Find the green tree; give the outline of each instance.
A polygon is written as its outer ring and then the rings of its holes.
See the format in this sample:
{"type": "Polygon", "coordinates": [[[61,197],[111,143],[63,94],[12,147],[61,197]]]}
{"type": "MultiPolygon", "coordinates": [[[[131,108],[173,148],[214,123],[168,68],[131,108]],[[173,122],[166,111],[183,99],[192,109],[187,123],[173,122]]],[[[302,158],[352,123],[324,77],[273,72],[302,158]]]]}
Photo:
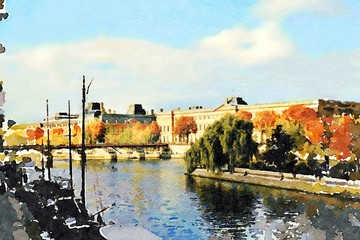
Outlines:
{"type": "Polygon", "coordinates": [[[273,134],[272,132],[271,138],[266,141],[266,147],[267,149],[263,156],[264,159],[267,163],[275,165],[279,171],[284,171],[288,163],[289,158],[289,154],[294,147],[295,145],[295,140],[288,134],[283,130],[281,125],[277,125],[275,129],[273,129],[273,134]]]}
{"type": "Polygon", "coordinates": [[[227,162],[226,156],[224,155],[223,150],[221,143],[220,138],[223,134],[223,127],[221,122],[220,121],[216,121],[209,127],[208,127],[203,136],[204,140],[204,146],[206,150],[204,152],[206,151],[208,160],[207,159],[206,169],[215,172],[216,170],[220,171],[221,169],[227,162]]]}
{"type": "Polygon", "coordinates": [[[294,149],[297,151],[302,151],[305,143],[309,142],[309,141],[306,137],[305,131],[304,127],[295,121],[291,120],[287,120],[283,118],[281,118],[277,120],[275,125],[281,125],[283,130],[289,135],[291,136],[294,141],[294,149]]]}
{"type": "MultiPolygon", "coordinates": [[[[196,145],[199,150],[197,157],[199,157],[199,163],[207,169],[213,172],[220,171],[227,163],[229,172],[234,172],[234,167],[239,166],[248,165],[253,156],[257,153],[257,143],[252,138],[253,126],[251,122],[240,120],[233,116],[226,116],[210,125],[204,133],[203,137],[200,138],[196,145]]],[[[194,154],[188,156],[196,156],[194,154]]],[[[190,150],[194,152],[194,149],[190,150]]]]}
{"type": "Polygon", "coordinates": [[[199,147],[198,142],[194,143],[191,143],[190,145],[190,149],[186,152],[185,156],[185,160],[187,172],[189,174],[195,170],[196,168],[200,163],[200,151],[199,147]]]}
{"type": "Polygon", "coordinates": [[[253,124],[250,122],[242,120],[238,120],[237,118],[231,116],[223,119],[223,126],[224,132],[221,137],[221,141],[223,149],[224,154],[228,157],[228,170],[233,173],[235,166],[248,166],[252,158],[257,152],[257,144],[252,138],[253,124]]]}

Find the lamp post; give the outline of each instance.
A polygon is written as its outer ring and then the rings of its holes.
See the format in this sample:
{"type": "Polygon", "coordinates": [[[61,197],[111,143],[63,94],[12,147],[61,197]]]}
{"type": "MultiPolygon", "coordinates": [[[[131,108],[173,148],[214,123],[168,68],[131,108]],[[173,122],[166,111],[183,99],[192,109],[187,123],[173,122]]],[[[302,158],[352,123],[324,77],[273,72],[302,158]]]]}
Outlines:
{"type": "Polygon", "coordinates": [[[47,131],[47,159],[46,166],[48,170],[48,180],[51,181],[51,174],[50,167],[51,169],[53,165],[52,160],[53,162],[50,146],[50,138],[49,115],[49,111],[48,98],[46,101],[46,113],[47,131]]]}
{"type": "Polygon", "coordinates": [[[85,76],[83,76],[82,95],[82,145],[81,150],[82,148],[81,155],[81,162],[82,182],[82,186],[81,195],[82,201],[85,207],[85,188],[86,184],[85,183],[86,159],[86,155],[85,151],[86,147],[85,138],[85,130],[86,132],[85,123],[85,112],[86,96],[89,92],[89,89],[92,82],[92,79],[86,89],[85,86],[85,76]]]}
{"type": "Polygon", "coordinates": [[[70,187],[73,192],[73,181],[72,164],[72,151],[71,147],[72,143],[71,140],[72,134],[71,127],[70,104],[70,99],[68,102],[68,121],[69,143],[69,165],[70,183],[70,187]]]}
{"type": "Polygon", "coordinates": [[[85,82],[85,76],[83,76],[82,95],[82,134],[81,161],[82,182],[81,195],[82,201],[85,207],[85,174],[86,158],[85,147],[86,149],[85,142],[85,105],[86,101],[85,82]]]}

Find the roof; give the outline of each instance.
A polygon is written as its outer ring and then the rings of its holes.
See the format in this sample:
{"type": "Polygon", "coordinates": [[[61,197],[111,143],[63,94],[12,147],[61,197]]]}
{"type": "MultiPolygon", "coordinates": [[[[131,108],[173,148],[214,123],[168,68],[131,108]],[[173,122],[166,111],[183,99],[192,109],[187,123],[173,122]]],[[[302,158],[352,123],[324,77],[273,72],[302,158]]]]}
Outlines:
{"type": "Polygon", "coordinates": [[[145,115],[127,114],[102,114],[101,117],[100,117],[103,122],[108,123],[124,123],[128,122],[132,119],[134,119],[139,122],[144,123],[151,123],[151,122],[156,120],[156,116],[152,115],[145,115]]]}

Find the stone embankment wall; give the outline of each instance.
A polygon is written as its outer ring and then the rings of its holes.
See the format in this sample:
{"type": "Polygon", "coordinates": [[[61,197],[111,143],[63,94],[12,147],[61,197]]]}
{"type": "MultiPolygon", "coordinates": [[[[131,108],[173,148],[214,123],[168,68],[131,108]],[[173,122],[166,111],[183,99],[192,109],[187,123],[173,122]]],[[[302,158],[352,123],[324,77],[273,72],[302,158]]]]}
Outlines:
{"type": "Polygon", "coordinates": [[[208,172],[206,169],[197,169],[189,175],[195,176],[229,181],[246,183],[293,190],[319,194],[338,195],[346,197],[353,197],[360,198],[360,180],[355,181],[351,180],[347,181],[342,179],[324,177],[320,179],[313,177],[315,176],[297,174],[295,177],[293,174],[267,171],[253,170],[241,168],[236,168],[235,173],[231,174],[229,172],[217,173],[208,172]]]}

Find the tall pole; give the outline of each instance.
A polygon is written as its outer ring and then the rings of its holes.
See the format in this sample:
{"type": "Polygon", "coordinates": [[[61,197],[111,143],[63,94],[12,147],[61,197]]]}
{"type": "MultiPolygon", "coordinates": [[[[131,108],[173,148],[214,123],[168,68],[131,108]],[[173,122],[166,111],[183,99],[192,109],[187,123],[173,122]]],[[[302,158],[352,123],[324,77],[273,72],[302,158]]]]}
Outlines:
{"type": "Polygon", "coordinates": [[[85,207],[85,170],[86,162],[85,143],[85,104],[86,100],[85,83],[85,76],[83,76],[82,96],[82,141],[81,162],[82,180],[82,186],[81,195],[82,201],[85,207]]]}
{"type": "Polygon", "coordinates": [[[48,179],[50,182],[51,178],[51,174],[50,169],[52,164],[51,162],[52,160],[50,154],[51,156],[50,146],[49,129],[49,113],[48,98],[46,101],[46,113],[47,129],[47,163],[46,163],[48,171],[48,179]]]}
{"type": "Polygon", "coordinates": [[[41,163],[42,169],[41,167],[42,174],[42,178],[45,179],[45,173],[44,158],[44,153],[45,155],[44,148],[44,143],[42,138],[42,150],[41,163]]]}
{"type": "Polygon", "coordinates": [[[72,152],[71,146],[72,144],[71,139],[72,135],[71,128],[71,123],[70,118],[71,120],[70,113],[70,100],[68,100],[68,125],[69,141],[69,166],[70,182],[70,187],[73,192],[73,181],[72,164],[72,152]]]}

